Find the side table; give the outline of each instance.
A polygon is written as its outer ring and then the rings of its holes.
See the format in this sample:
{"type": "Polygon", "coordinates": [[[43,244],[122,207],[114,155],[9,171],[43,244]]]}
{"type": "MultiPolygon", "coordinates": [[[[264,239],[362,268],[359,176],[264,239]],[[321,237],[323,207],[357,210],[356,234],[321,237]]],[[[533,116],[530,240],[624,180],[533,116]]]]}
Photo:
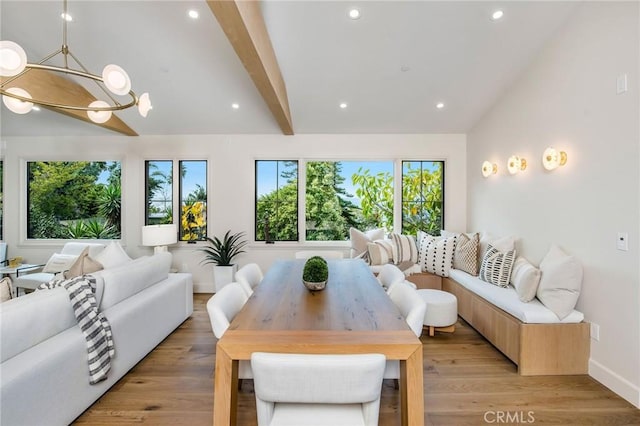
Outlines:
{"type": "MultiPolygon", "coordinates": [[[[18,277],[22,273],[31,272],[36,270],[44,266],[43,264],[22,264],[15,267],[10,267],[8,266],[0,268],[0,272],[1,276],[13,276],[14,279],[18,277]]],[[[15,291],[15,297],[18,297],[18,287],[14,285],[15,291]]]]}

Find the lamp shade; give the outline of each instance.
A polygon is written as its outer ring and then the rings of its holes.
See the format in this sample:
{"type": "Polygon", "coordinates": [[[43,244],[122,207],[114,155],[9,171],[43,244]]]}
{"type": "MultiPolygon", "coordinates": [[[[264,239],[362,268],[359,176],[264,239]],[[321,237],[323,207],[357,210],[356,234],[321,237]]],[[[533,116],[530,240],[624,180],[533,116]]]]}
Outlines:
{"type": "Polygon", "coordinates": [[[177,243],[177,226],[174,224],[165,224],[163,225],[153,225],[143,226],[142,231],[142,245],[147,246],[163,246],[177,243]]]}
{"type": "Polygon", "coordinates": [[[562,151],[558,151],[552,147],[548,147],[544,152],[542,158],[543,167],[547,170],[551,171],[557,168],[557,167],[565,165],[567,161],[567,156],[566,152],[562,151]]]}
{"type": "Polygon", "coordinates": [[[486,178],[492,175],[497,173],[497,165],[488,161],[484,161],[482,165],[482,175],[486,178]]]}
{"type": "MultiPolygon", "coordinates": [[[[86,112],[91,121],[99,124],[107,122],[111,117],[113,112],[109,111],[99,111],[101,110],[91,111],[91,110],[86,112]]],[[[90,103],[88,107],[103,108],[107,108],[110,106],[105,101],[97,100],[90,103]]]]}
{"type": "MultiPolygon", "coordinates": [[[[33,108],[33,103],[25,101],[8,96],[3,96],[3,102],[8,109],[13,112],[19,114],[25,114],[30,112],[33,108]]],[[[6,92],[25,98],[32,99],[31,95],[25,90],[17,87],[12,87],[8,89],[7,88],[6,92]]]]}
{"type": "Polygon", "coordinates": [[[19,74],[25,69],[27,62],[26,54],[23,48],[14,42],[6,40],[2,40],[0,43],[0,76],[9,77],[19,74]]]}

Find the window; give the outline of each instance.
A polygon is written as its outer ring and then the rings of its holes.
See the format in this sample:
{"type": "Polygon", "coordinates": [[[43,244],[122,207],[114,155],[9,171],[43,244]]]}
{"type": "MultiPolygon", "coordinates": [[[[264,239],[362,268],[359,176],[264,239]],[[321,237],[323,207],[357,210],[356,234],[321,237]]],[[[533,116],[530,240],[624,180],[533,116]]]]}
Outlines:
{"type": "Polygon", "coordinates": [[[169,160],[162,161],[145,161],[146,177],[146,208],[145,225],[168,224],[173,223],[173,161],[169,160]]]}
{"type": "Polygon", "coordinates": [[[433,235],[438,235],[444,224],[444,161],[402,161],[402,233],[416,235],[418,229],[433,235]]]}
{"type": "Polygon", "coordinates": [[[174,209],[179,208],[180,228],[179,241],[197,241],[204,240],[207,235],[207,160],[188,160],[183,161],[165,160],[150,160],[145,162],[146,176],[146,203],[145,224],[167,224],[174,223],[174,209]],[[179,199],[179,205],[174,205],[174,199],[179,199]],[[175,180],[179,182],[178,186],[172,185],[175,180]]]}
{"type": "Polygon", "coordinates": [[[180,233],[180,241],[197,241],[204,240],[207,236],[207,178],[207,162],[202,160],[194,160],[192,161],[179,161],[180,181],[180,216],[181,220],[180,233]]]}
{"type": "Polygon", "coordinates": [[[393,162],[331,161],[315,161],[306,163],[306,240],[312,241],[329,240],[349,240],[349,227],[364,229],[383,227],[390,232],[393,227],[393,162]]]}
{"type": "Polygon", "coordinates": [[[255,235],[256,241],[298,241],[298,161],[270,160],[257,160],[255,164],[256,188],[255,235]]]}
{"type": "Polygon", "coordinates": [[[0,240],[4,240],[3,225],[3,194],[4,188],[3,183],[4,179],[3,170],[3,161],[0,161],[0,240]]]}
{"type": "Polygon", "coordinates": [[[75,161],[69,162],[57,161],[55,162],[27,162],[28,183],[27,194],[28,199],[27,226],[27,238],[34,239],[119,239],[121,235],[121,162],[111,161],[91,162],[75,161]]]}

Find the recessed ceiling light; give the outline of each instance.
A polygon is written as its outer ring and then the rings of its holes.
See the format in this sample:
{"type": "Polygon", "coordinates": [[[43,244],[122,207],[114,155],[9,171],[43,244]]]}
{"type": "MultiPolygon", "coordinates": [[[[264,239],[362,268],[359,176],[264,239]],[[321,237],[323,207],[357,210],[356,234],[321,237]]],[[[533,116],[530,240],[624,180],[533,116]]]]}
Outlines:
{"type": "Polygon", "coordinates": [[[188,16],[193,19],[197,19],[199,16],[199,12],[196,10],[189,10],[188,12],[188,16]]]}
{"type": "Polygon", "coordinates": [[[345,102],[341,103],[340,102],[339,107],[342,109],[346,109],[348,105],[346,104],[348,103],[343,103],[345,102]]]}
{"type": "Polygon", "coordinates": [[[492,13],[491,19],[495,21],[502,19],[504,15],[504,12],[501,10],[497,10],[492,13]]]}
{"type": "Polygon", "coordinates": [[[73,20],[73,18],[70,14],[62,12],[60,16],[62,16],[60,17],[68,22],[74,21],[73,20]]]}
{"type": "Polygon", "coordinates": [[[436,108],[441,109],[443,109],[445,105],[443,102],[439,102],[436,104],[436,108]]]}
{"type": "Polygon", "coordinates": [[[39,111],[41,110],[39,106],[35,105],[32,108],[33,111],[39,111]]]}
{"type": "Polygon", "coordinates": [[[234,109],[236,109],[236,110],[240,108],[238,107],[240,107],[238,103],[232,103],[231,107],[234,109]]]}
{"type": "Polygon", "coordinates": [[[356,20],[360,18],[361,16],[359,9],[354,8],[349,10],[348,14],[351,19],[356,20]]]}
{"type": "Polygon", "coordinates": [[[410,70],[410,67],[408,66],[401,66],[400,70],[402,71],[400,72],[406,72],[410,70]]]}

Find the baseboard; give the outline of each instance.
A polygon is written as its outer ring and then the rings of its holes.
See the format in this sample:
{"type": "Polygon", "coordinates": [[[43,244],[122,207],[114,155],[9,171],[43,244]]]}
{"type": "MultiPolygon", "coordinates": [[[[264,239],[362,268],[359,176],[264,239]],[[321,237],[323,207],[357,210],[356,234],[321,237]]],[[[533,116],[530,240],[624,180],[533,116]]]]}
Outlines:
{"type": "Polygon", "coordinates": [[[589,360],[589,375],[612,391],[632,404],[636,407],[640,409],[640,388],[591,358],[589,360]]]}
{"type": "Polygon", "coordinates": [[[193,286],[193,292],[196,293],[214,293],[215,291],[215,286],[213,282],[209,283],[194,283],[193,286]]]}

